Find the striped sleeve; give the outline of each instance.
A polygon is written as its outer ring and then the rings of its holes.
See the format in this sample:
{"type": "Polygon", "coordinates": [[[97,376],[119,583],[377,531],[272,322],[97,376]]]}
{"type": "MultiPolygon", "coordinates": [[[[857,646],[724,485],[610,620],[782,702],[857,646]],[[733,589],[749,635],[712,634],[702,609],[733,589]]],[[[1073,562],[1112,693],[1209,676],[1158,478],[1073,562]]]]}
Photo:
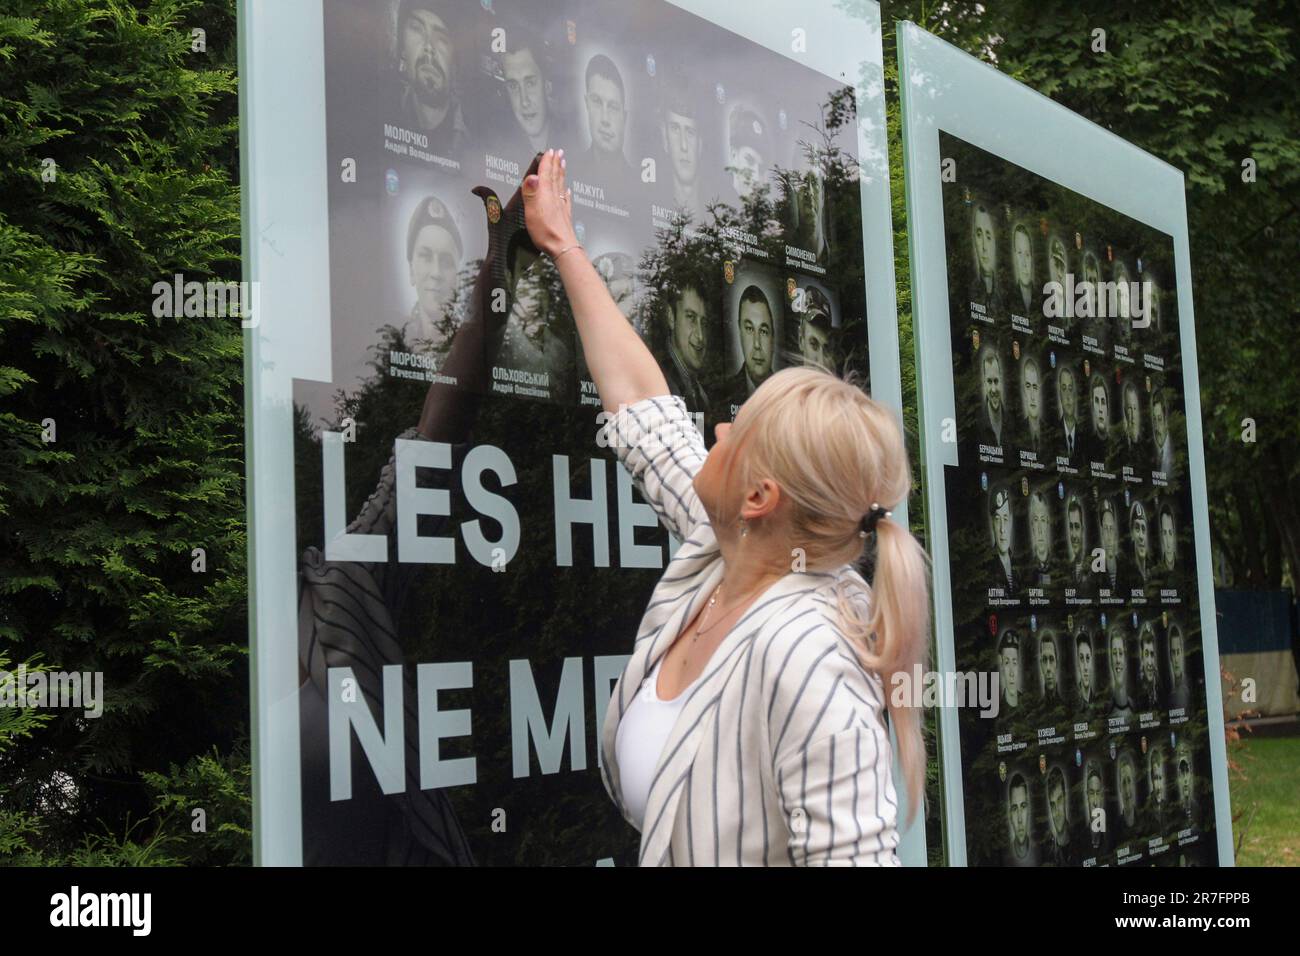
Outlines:
{"type": "Polygon", "coordinates": [[[771,675],[769,728],[773,776],[787,825],[789,858],[792,865],[897,865],[897,800],[891,778],[893,753],[881,716],[885,710],[880,683],[862,668],[843,638],[824,625],[812,628],[802,640],[792,641],[771,675]]]}
{"type": "Polygon", "coordinates": [[[853,720],[847,727],[818,739],[777,767],[777,777],[789,828],[788,848],[793,864],[803,866],[898,866],[896,851],[898,839],[890,793],[891,751],[888,737],[874,721],[853,720]]]}
{"type": "Polygon", "coordinates": [[[608,414],[601,433],[604,446],[610,447],[631,476],[635,486],[669,532],[684,542],[697,525],[708,519],[692,483],[707,454],[704,440],[681,397],[673,395],[646,398],[608,414]]]}

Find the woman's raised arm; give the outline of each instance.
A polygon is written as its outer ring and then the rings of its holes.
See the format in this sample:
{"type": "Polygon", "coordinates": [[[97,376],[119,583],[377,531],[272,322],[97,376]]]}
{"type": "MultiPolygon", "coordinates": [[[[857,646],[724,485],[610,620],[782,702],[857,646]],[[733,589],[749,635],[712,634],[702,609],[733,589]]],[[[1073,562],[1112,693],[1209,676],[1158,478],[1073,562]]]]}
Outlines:
{"type": "Polygon", "coordinates": [[[569,299],[588,366],[605,411],[614,413],[643,399],[669,394],[668,384],[655,358],[630,323],[625,319],[577,239],[572,222],[572,197],[565,181],[566,162],[561,151],[548,150],[542,156],[537,174],[525,178],[523,185],[526,227],[535,245],[554,260],[569,299]]]}

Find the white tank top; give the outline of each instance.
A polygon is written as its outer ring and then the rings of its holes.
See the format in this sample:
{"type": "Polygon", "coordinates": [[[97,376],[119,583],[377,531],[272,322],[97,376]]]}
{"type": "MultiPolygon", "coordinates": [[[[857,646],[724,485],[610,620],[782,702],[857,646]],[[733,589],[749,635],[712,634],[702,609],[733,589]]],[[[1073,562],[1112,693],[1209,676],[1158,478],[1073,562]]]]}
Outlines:
{"type": "Polygon", "coordinates": [[[707,672],[707,666],[695,681],[671,700],[663,701],[656,694],[657,677],[667,654],[665,653],[642,684],[622,718],[616,733],[616,755],[623,800],[640,830],[644,830],[644,815],[649,792],[662,751],[679,714],[691,692],[707,672]]]}

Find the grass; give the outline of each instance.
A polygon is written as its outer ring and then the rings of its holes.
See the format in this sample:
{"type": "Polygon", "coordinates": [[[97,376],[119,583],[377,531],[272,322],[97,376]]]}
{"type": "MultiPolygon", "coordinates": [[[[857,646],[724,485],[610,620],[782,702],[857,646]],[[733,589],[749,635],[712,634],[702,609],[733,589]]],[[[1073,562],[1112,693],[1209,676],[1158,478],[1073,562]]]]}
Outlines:
{"type": "Polygon", "coordinates": [[[1245,730],[1240,741],[1230,745],[1229,756],[1241,769],[1230,774],[1230,798],[1234,818],[1234,842],[1241,844],[1237,854],[1237,866],[1300,866],[1300,737],[1253,737],[1245,730]]]}

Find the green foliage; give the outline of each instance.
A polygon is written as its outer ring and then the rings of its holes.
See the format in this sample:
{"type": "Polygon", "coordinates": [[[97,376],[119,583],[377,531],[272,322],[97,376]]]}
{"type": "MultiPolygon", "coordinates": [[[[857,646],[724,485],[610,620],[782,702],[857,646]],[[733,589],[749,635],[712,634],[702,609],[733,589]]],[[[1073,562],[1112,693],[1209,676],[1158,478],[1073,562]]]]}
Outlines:
{"type": "Polygon", "coordinates": [[[1296,336],[1300,279],[1293,262],[1300,238],[1300,100],[1296,95],[1297,60],[1300,56],[1300,7],[1285,0],[1244,0],[1211,4],[1180,0],[1151,5],[1109,0],[1082,5],[1054,0],[1003,0],[983,5],[888,2],[882,6],[885,19],[910,19],[1183,171],[1185,177],[1211,527],[1218,583],[1243,588],[1294,587],[1300,572],[1300,458],[1295,421],[1300,344],[1296,336]],[[1245,159],[1255,161],[1255,182],[1243,181],[1245,159]],[[1105,30],[1105,51],[1094,50],[1097,29],[1105,30]],[[1242,440],[1249,419],[1255,426],[1254,442],[1242,440]]]}
{"type": "Polygon", "coordinates": [[[170,835],[172,846],[187,863],[203,865],[252,864],[252,830],[251,765],[246,734],[224,756],[215,749],[192,758],[182,767],[171,766],[167,774],[147,772],[141,775],[154,793],[156,810],[164,815],[164,831],[170,835]],[[201,830],[200,819],[195,812],[203,810],[201,830]]]}
{"type": "MultiPolygon", "coordinates": [[[[161,826],[181,794],[236,805],[217,785],[204,747],[233,748],[233,727],[247,712],[242,426],[242,332],[235,320],[154,317],[152,286],[180,271],[187,280],[239,279],[238,133],[233,0],[11,0],[0,23],[0,410],[0,646],[61,671],[104,672],[103,717],[83,720],[80,711],[51,711],[27,723],[21,740],[0,712],[0,858],[26,862],[138,863],[239,857],[229,829],[203,851],[161,826]],[[206,30],[207,52],[191,52],[191,27],[206,30]],[[206,574],[190,570],[195,547],[206,550],[206,574]]],[[[232,784],[246,785],[247,773],[222,764],[232,784]]]]}

